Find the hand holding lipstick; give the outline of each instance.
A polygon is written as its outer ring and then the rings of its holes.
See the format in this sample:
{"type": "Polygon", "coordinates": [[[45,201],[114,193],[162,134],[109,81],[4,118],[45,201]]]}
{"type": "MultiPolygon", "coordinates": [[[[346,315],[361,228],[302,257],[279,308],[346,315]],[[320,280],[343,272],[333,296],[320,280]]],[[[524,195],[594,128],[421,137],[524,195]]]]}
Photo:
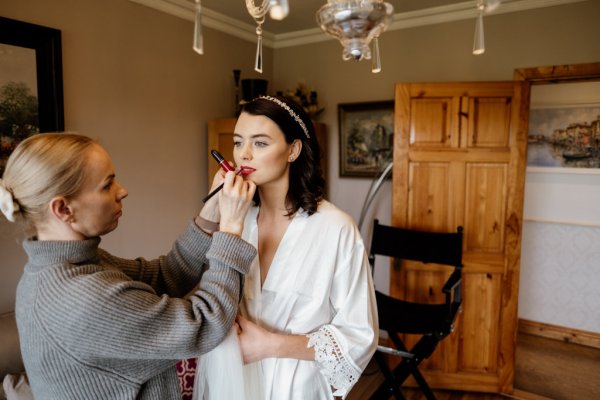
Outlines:
{"type": "Polygon", "coordinates": [[[199,216],[208,221],[218,221],[220,218],[220,230],[235,234],[240,234],[243,227],[243,219],[251,204],[256,188],[255,184],[249,181],[245,181],[240,175],[244,175],[244,169],[239,169],[236,174],[233,167],[216,150],[212,150],[211,154],[225,173],[224,180],[222,171],[215,176],[214,186],[218,179],[223,179],[223,182],[213,190],[202,200],[206,203],[199,216]],[[213,197],[222,191],[219,201],[207,202],[213,197]]]}
{"type": "MultiPolygon", "coordinates": [[[[229,164],[219,152],[213,149],[211,150],[211,154],[213,157],[221,167],[222,170],[226,172],[235,171],[233,167],[229,164]]],[[[205,203],[212,197],[216,194],[223,188],[223,184],[222,184],[210,192],[202,201],[205,203]]],[[[240,175],[244,176],[249,174],[254,170],[249,168],[240,167],[240,169],[236,173],[236,175],[240,175]]]]}

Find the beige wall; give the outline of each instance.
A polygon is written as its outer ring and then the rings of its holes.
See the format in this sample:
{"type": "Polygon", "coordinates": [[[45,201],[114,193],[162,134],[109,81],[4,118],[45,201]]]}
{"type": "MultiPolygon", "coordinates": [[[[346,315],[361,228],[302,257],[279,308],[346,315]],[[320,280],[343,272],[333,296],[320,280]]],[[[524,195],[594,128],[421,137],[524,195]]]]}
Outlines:
{"type": "MultiPolygon", "coordinates": [[[[205,28],[205,56],[197,56],[191,50],[192,23],[125,0],[0,0],[0,15],[62,30],[66,128],[98,137],[113,156],[119,179],[130,189],[130,197],[125,200],[125,214],[118,229],[103,240],[103,246],[119,255],[152,257],[167,250],[172,240],[183,228],[187,220],[198,210],[200,199],[206,191],[206,122],[209,118],[232,115],[232,69],[242,69],[244,77],[250,77],[255,48],[253,44],[205,28]]],[[[383,73],[371,75],[369,62],[342,62],[340,45],[334,40],[266,52],[265,78],[270,80],[270,92],[294,87],[298,81],[317,89],[326,109],[320,119],[329,126],[329,174],[330,199],[357,219],[370,181],[362,179],[338,179],[337,103],[392,99],[394,83],[400,81],[511,80],[514,68],[598,61],[600,56],[599,0],[485,17],[486,53],[482,56],[470,55],[475,20],[454,22],[385,33],[381,39],[383,73]]],[[[0,313],[14,305],[14,289],[25,259],[10,225],[3,220],[0,224],[0,313]]],[[[373,205],[383,220],[389,220],[390,199],[388,186],[373,205]]],[[[379,282],[386,282],[386,276],[378,276],[379,282]]]]}
{"type": "MultiPolygon", "coordinates": [[[[154,257],[168,250],[172,242],[199,208],[207,186],[206,169],[207,163],[206,134],[208,118],[233,116],[233,69],[242,69],[242,78],[257,77],[253,71],[255,44],[205,28],[205,54],[201,56],[192,51],[193,23],[126,0],[0,0],[0,14],[6,17],[62,30],[65,127],[99,139],[113,157],[118,178],[129,190],[130,195],[124,202],[124,215],[117,230],[103,239],[103,246],[119,255],[154,257]]],[[[25,258],[13,226],[0,217],[0,313],[13,308],[16,283],[21,273],[25,258]]],[[[271,80],[273,59],[271,50],[265,49],[265,78],[271,80]]]]}

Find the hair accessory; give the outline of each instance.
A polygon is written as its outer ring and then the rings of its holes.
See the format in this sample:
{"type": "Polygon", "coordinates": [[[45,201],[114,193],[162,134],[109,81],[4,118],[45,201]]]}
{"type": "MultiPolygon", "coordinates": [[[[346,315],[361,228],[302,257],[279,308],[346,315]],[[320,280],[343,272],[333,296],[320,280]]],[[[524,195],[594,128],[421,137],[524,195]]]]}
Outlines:
{"type": "Polygon", "coordinates": [[[307,139],[311,139],[309,134],[308,129],[303,121],[289,106],[289,105],[278,99],[274,97],[270,96],[259,96],[259,98],[271,101],[277,104],[286,110],[290,115],[300,126],[304,132],[307,139]]]}
{"type": "Polygon", "coordinates": [[[0,210],[10,222],[15,222],[16,218],[16,214],[20,211],[19,205],[15,201],[12,194],[4,185],[2,179],[0,179],[0,210]]]}

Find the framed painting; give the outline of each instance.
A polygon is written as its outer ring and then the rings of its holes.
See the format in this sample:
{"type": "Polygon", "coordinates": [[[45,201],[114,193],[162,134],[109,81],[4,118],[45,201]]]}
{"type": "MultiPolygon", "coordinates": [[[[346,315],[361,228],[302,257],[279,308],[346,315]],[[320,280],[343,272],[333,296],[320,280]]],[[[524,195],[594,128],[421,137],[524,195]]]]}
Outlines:
{"type": "Polygon", "coordinates": [[[600,103],[594,104],[564,105],[531,108],[529,115],[528,150],[528,166],[532,167],[575,168],[592,168],[600,171],[600,103]]]}
{"type": "Polygon", "coordinates": [[[64,131],[61,35],[60,30],[0,17],[0,176],[2,175],[7,158],[19,142],[32,135],[41,132],[64,131]]]}
{"type": "Polygon", "coordinates": [[[519,69],[515,70],[514,79],[528,84],[530,91],[530,99],[526,182],[525,185],[523,221],[541,223],[593,227],[600,227],[600,209],[597,201],[600,197],[600,167],[598,167],[598,150],[600,140],[600,62],[581,64],[557,65],[519,69]]]}
{"type": "Polygon", "coordinates": [[[340,177],[373,177],[383,170],[388,163],[392,161],[393,138],[394,128],[394,101],[385,101],[358,103],[346,103],[338,105],[338,109],[340,144],[340,177]]]}

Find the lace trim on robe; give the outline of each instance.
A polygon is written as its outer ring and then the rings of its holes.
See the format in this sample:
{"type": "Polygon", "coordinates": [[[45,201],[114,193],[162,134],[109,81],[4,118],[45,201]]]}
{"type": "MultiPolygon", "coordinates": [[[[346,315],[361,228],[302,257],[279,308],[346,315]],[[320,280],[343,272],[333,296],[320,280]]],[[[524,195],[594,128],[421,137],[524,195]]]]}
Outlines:
{"type": "Polygon", "coordinates": [[[361,372],[352,365],[346,358],[341,347],[336,339],[336,336],[333,330],[327,326],[323,326],[317,331],[307,335],[309,341],[307,347],[314,347],[315,353],[315,360],[321,373],[325,376],[330,385],[336,390],[332,395],[345,397],[360,377],[361,372]]]}

